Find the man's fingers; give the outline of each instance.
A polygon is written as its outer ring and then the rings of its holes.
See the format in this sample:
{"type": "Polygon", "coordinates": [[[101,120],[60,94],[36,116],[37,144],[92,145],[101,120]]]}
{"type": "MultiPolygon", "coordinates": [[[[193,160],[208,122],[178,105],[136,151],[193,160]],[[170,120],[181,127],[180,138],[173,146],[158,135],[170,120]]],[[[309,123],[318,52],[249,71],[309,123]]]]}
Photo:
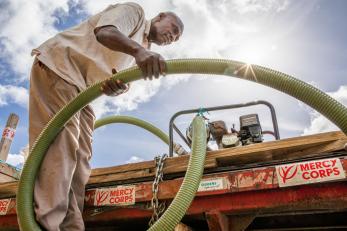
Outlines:
{"type": "Polygon", "coordinates": [[[122,82],[123,81],[116,79],[118,80],[109,80],[104,83],[101,88],[101,91],[105,94],[109,96],[116,96],[121,94],[127,91],[128,90],[128,86],[122,82]]]}
{"type": "Polygon", "coordinates": [[[153,74],[155,78],[159,78],[160,71],[159,70],[159,58],[157,59],[155,59],[153,63],[153,74]]]}
{"type": "Polygon", "coordinates": [[[116,82],[116,83],[120,89],[124,90],[128,90],[126,89],[128,88],[126,84],[124,84],[121,80],[117,79],[116,82]]]}
{"type": "Polygon", "coordinates": [[[148,62],[147,65],[148,76],[149,80],[152,80],[153,78],[153,63],[152,62],[148,62]]]}
{"type": "Polygon", "coordinates": [[[165,76],[166,74],[166,70],[167,72],[166,67],[166,63],[163,57],[160,56],[159,58],[159,62],[160,74],[165,76]]]}
{"type": "MultiPolygon", "coordinates": [[[[147,80],[147,79],[151,80],[154,78],[159,78],[160,75],[165,75],[166,73],[166,64],[164,59],[160,54],[153,52],[148,51],[140,53],[135,57],[137,65],[141,69],[142,73],[143,79],[147,80]]],[[[170,42],[171,38],[169,38],[167,34],[163,38],[166,42],[170,42]]]]}
{"type": "Polygon", "coordinates": [[[108,81],[107,84],[110,89],[111,89],[113,94],[116,93],[117,95],[120,88],[116,82],[117,81],[108,81]]]}
{"type": "Polygon", "coordinates": [[[105,94],[109,96],[113,94],[113,93],[112,89],[108,86],[107,82],[103,84],[101,88],[101,91],[105,94]]]}
{"type": "Polygon", "coordinates": [[[147,63],[145,63],[141,65],[140,68],[142,72],[143,77],[146,81],[147,79],[148,74],[147,69],[147,63]]]}

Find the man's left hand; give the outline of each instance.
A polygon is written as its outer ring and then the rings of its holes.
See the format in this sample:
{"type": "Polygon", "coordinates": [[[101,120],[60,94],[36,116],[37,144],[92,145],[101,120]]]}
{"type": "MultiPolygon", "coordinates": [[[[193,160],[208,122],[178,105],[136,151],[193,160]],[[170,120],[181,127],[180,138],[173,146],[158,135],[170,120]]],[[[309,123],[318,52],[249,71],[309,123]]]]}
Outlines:
{"type": "MultiPolygon", "coordinates": [[[[129,90],[129,84],[124,84],[121,80],[117,79],[115,80],[106,80],[101,87],[101,91],[105,94],[109,96],[117,96],[126,92],[129,90]]],[[[112,74],[116,74],[116,70],[114,68],[112,71],[112,74]]]]}

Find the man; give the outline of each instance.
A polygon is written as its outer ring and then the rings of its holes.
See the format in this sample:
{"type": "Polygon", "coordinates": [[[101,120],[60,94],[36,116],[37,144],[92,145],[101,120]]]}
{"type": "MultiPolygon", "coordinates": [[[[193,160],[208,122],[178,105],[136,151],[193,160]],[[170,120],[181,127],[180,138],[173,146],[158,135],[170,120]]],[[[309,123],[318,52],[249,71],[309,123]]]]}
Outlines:
{"type": "MultiPolygon", "coordinates": [[[[157,78],[166,72],[165,62],[161,55],[147,50],[152,42],[158,45],[167,45],[178,40],[183,31],[183,23],[173,12],[162,12],[150,21],[145,20],[143,9],[135,3],[125,3],[110,6],[100,13],[93,16],[86,21],[51,38],[32,52],[36,57],[32,69],[30,83],[29,130],[29,143],[31,148],[45,125],[61,108],[78,95],[78,93],[94,83],[110,77],[112,72],[130,67],[134,60],[141,70],[145,79],[157,78]]],[[[91,108],[88,106],[79,112],[69,121],[48,150],[35,183],[34,195],[36,219],[44,229],[53,231],[62,230],[84,230],[82,215],[84,200],[84,190],[90,174],[90,167],[88,162],[91,157],[92,132],[94,121],[94,114],[91,108]]],[[[108,95],[118,95],[127,90],[128,86],[118,81],[108,81],[103,85],[101,90],[108,95]]]]}

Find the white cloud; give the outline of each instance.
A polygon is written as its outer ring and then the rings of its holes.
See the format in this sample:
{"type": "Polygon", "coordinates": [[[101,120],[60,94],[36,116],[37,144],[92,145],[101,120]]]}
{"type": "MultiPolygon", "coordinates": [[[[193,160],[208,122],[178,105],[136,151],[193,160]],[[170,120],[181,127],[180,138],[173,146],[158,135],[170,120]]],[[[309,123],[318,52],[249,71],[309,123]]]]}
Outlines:
{"type": "Polygon", "coordinates": [[[135,156],[131,156],[131,158],[125,162],[128,164],[131,163],[135,163],[143,161],[145,159],[135,156]]]}
{"type": "Polygon", "coordinates": [[[14,166],[18,166],[24,164],[24,157],[22,155],[16,154],[9,154],[6,162],[11,165],[14,166]]]}
{"type": "MultiPolygon", "coordinates": [[[[162,48],[154,46],[154,50],[161,53],[166,58],[199,57],[225,57],[234,46],[244,42],[246,38],[251,38],[254,33],[258,32],[261,28],[258,22],[246,20],[241,15],[235,16],[234,12],[241,14],[250,12],[254,13],[261,12],[282,11],[287,5],[287,1],[283,0],[279,1],[270,0],[262,1],[242,1],[238,0],[228,1],[221,0],[217,1],[199,1],[195,0],[189,1],[180,0],[166,1],[158,1],[151,2],[136,0],[145,10],[147,18],[152,18],[161,11],[173,10],[180,15],[185,23],[185,31],[181,41],[169,47],[162,48]],[[229,42],[224,42],[227,37],[229,42]],[[231,9],[232,13],[227,9],[231,9]]],[[[20,81],[28,78],[32,60],[30,56],[31,49],[36,47],[41,43],[58,32],[54,25],[57,19],[54,14],[59,10],[59,15],[64,15],[64,12],[68,12],[68,0],[62,0],[58,1],[50,0],[45,1],[35,0],[29,2],[24,0],[8,0],[4,4],[0,17],[3,26],[0,32],[0,40],[3,47],[0,58],[5,58],[12,66],[14,71],[20,74],[20,81]]],[[[135,110],[140,103],[148,102],[158,91],[163,84],[167,89],[188,77],[182,77],[170,78],[157,82],[145,83],[135,83],[126,95],[114,98],[104,97],[96,100],[93,105],[98,116],[108,113],[117,113],[128,110],[135,110]]],[[[113,0],[94,1],[90,0],[69,0],[73,3],[79,2],[85,11],[89,14],[95,14],[114,2],[113,0]]],[[[239,51],[233,51],[236,56],[243,57],[239,51]]],[[[268,44],[271,48],[274,44],[268,44]]]]}
{"type": "Polygon", "coordinates": [[[29,145],[27,145],[21,149],[19,153],[20,154],[8,154],[8,157],[6,161],[9,164],[13,166],[20,167],[22,167],[24,163],[28,156],[29,152],[29,145]]]}
{"type": "MultiPolygon", "coordinates": [[[[311,122],[309,126],[310,127],[305,128],[303,134],[304,135],[326,132],[330,131],[339,130],[339,128],[325,117],[319,113],[315,111],[313,111],[309,114],[311,114],[311,122]]],[[[336,92],[332,92],[328,93],[331,97],[335,98],[338,101],[346,106],[347,106],[347,86],[341,86],[336,92]]]]}
{"type": "Polygon", "coordinates": [[[22,87],[19,87],[11,85],[4,85],[6,86],[0,85],[0,107],[3,106],[7,105],[11,103],[14,103],[26,108],[28,107],[28,90],[22,87]]]}
{"type": "MultiPolygon", "coordinates": [[[[182,0],[164,1],[153,1],[149,2],[136,0],[144,8],[147,18],[151,18],[162,11],[172,10],[181,17],[185,25],[185,31],[180,41],[167,47],[163,47],[153,46],[153,50],[160,53],[167,59],[191,57],[203,57],[228,58],[229,54],[236,55],[232,58],[251,59],[255,62],[260,59],[272,55],[265,49],[270,49],[275,45],[265,39],[253,41],[253,36],[266,27],[266,23],[260,24],[261,20],[256,21],[252,20],[246,20],[242,14],[249,12],[256,13],[270,12],[272,11],[277,12],[283,10],[288,6],[287,1],[283,0],[279,1],[270,0],[264,1],[246,1],[244,2],[236,0],[230,1],[199,1],[195,0],[189,1],[182,0]],[[264,47],[266,52],[259,51],[259,47],[264,47]],[[258,54],[256,58],[254,59],[255,54],[258,54]],[[261,57],[258,56],[263,53],[261,57]]],[[[155,95],[158,90],[163,87],[167,90],[182,81],[186,81],[190,75],[179,75],[169,77],[161,80],[155,87],[152,86],[153,82],[145,85],[142,83],[132,86],[132,91],[123,96],[112,98],[105,97],[98,99],[93,103],[97,116],[100,116],[107,113],[119,113],[126,110],[132,110],[136,109],[138,104],[149,101],[151,97],[155,95]]],[[[110,4],[114,4],[113,0],[92,1],[84,0],[84,8],[89,14],[93,14],[103,9],[110,4]]]]}
{"type": "Polygon", "coordinates": [[[240,13],[242,14],[256,12],[263,12],[274,11],[279,12],[283,10],[285,10],[289,3],[288,1],[268,0],[235,0],[230,2],[231,7],[235,9],[240,13]]]}
{"type": "Polygon", "coordinates": [[[134,110],[137,108],[138,104],[148,102],[152,96],[156,94],[159,89],[160,85],[160,80],[147,81],[141,80],[143,81],[137,81],[131,84],[131,86],[128,92],[122,95],[115,97],[102,96],[91,103],[95,114],[97,118],[109,113],[118,114],[121,112],[126,111],[134,110]]]}
{"type": "Polygon", "coordinates": [[[58,9],[68,11],[68,0],[61,0],[57,1],[51,0],[44,1],[38,0],[27,1],[23,0],[6,0],[4,1],[0,11],[0,21],[1,25],[0,36],[0,43],[3,47],[1,50],[0,58],[4,59],[11,65],[13,70],[20,75],[20,81],[24,80],[28,78],[32,60],[30,55],[32,49],[36,47],[41,43],[58,32],[54,26],[55,19],[54,12],[58,9]]]}

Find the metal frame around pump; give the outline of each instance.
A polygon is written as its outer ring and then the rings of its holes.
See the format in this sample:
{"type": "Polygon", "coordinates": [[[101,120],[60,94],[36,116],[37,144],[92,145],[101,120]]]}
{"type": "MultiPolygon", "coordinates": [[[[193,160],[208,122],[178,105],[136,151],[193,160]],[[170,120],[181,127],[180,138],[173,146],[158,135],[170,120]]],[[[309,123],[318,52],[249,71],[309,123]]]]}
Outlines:
{"type": "Polygon", "coordinates": [[[174,122],[175,119],[179,116],[189,114],[197,113],[201,112],[202,109],[206,111],[216,111],[229,109],[233,109],[252,106],[261,104],[267,106],[270,110],[273,126],[273,133],[276,140],[279,140],[280,138],[276,114],[275,110],[272,104],[268,102],[263,100],[258,100],[260,101],[255,101],[242,104],[225,105],[221,106],[214,107],[202,108],[187,110],[180,111],[176,113],[171,117],[169,125],[169,156],[172,157],[173,155],[173,130],[177,131],[176,132],[186,144],[190,147],[190,144],[182,133],[177,127],[174,122]]]}

